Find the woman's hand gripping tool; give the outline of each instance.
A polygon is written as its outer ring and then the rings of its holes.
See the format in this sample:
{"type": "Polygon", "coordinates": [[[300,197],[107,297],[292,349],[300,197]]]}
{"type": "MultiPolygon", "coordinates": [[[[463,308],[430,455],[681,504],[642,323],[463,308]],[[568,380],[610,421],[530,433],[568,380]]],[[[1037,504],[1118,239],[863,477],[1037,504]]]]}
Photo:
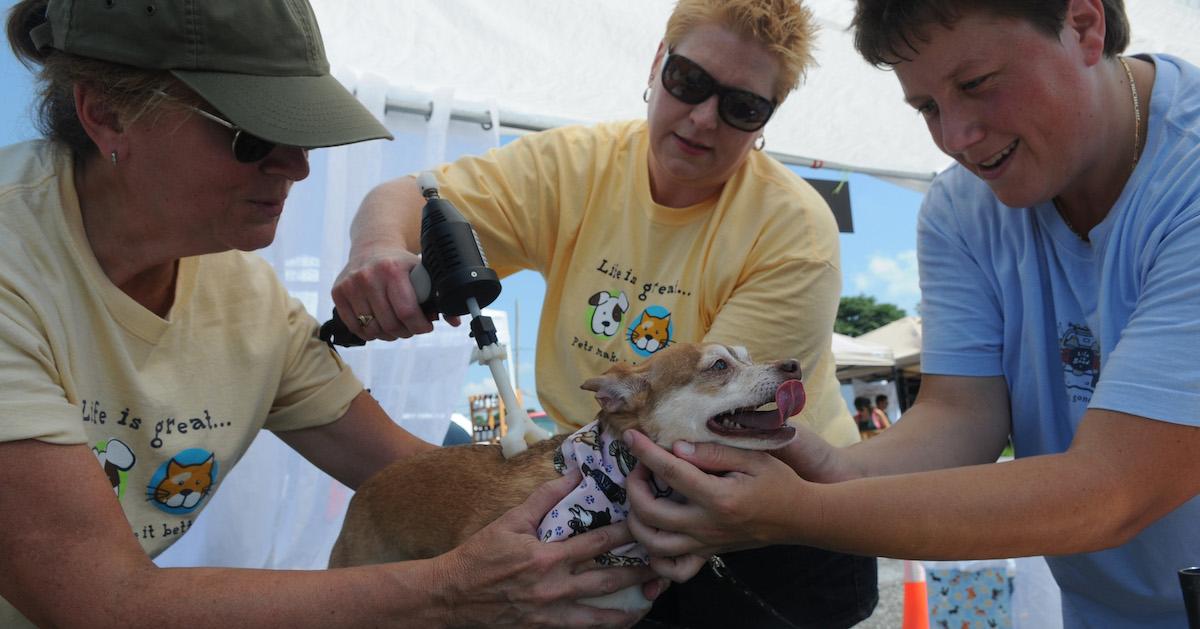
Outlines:
{"type": "MultiPolygon", "coordinates": [[[[478,348],[473,354],[473,359],[489,367],[507,410],[508,430],[500,442],[506,458],[524,450],[527,444],[549,437],[549,433],[534,424],[517,400],[503,365],[506,353],[498,341],[495,326],[490,317],[481,314],[481,309],[497,299],[502,287],[495,272],[489,268],[481,246],[471,225],[449,201],[440,197],[433,173],[424,172],[417,180],[426,202],[423,208],[420,238],[422,262],[411,270],[410,279],[422,309],[434,316],[439,314],[451,316],[471,315],[470,330],[478,348]]],[[[366,342],[349,330],[334,308],[333,317],[320,327],[319,337],[330,345],[361,346],[366,342]]]]}

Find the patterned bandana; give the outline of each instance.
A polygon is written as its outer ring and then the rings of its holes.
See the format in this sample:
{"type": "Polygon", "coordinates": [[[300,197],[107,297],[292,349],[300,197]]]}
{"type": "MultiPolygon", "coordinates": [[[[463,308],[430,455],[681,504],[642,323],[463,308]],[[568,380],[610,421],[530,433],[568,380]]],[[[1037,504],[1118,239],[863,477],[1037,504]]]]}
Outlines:
{"type": "MultiPolygon", "coordinates": [[[[566,438],[555,456],[554,463],[559,472],[565,474],[569,468],[579,468],[584,476],[582,482],[546,515],[538,529],[539,538],[545,542],[559,541],[596,528],[626,520],[629,509],[625,486],[626,476],[638,462],[618,435],[608,430],[602,431],[598,421],[594,421],[566,438]]],[[[644,565],[648,563],[648,554],[640,544],[634,542],[615,549],[596,559],[602,565],[644,565]]],[[[670,488],[654,492],[660,496],[670,495],[670,488]]]]}

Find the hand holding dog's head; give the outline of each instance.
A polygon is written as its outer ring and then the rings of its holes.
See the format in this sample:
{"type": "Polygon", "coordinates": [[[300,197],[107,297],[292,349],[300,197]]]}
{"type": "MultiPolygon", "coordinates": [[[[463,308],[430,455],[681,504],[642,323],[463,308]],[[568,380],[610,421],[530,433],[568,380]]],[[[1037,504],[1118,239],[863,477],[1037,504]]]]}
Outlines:
{"type": "Polygon", "coordinates": [[[601,376],[587,380],[580,388],[595,392],[601,410],[597,418],[618,432],[635,427],[666,448],[675,441],[716,442],[740,448],[761,450],[782,447],[794,437],[796,431],[785,421],[803,409],[805,397],[798,360],[790,359],[761,364],[754,364],[744,348],[720,345],[678,343],[656,353],[648,360],[637,365],[618,364],[601,376]],[[773,402],[777,408],[756,409],[773,402]]]}

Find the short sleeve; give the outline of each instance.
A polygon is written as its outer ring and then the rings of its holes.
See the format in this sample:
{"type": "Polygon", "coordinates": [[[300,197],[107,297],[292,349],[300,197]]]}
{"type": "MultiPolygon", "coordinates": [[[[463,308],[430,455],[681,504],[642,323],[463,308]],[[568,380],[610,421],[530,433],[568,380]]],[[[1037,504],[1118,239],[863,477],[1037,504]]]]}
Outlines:
{"type": "Polygon", "coordinates": [[[69,402],[49,341],[32,308],[24,300],[7,288],[0,288],[0,391],[5,392],[0,398],[0,441],[34,439],[57,444],[77,444],[86,442],[79,407],[69,402]]]}
{"type": "Polygon", "coordinates": [[[323,425],[333,422],[346,413],[352,400],[363,390],[362,384],[329,346],[317,337],[318,324],[307,312],[299,301],[288,297],[288,358],[265,428],[278,431],[292,430],[323,425]]]}
{"type": "Polygon", "coordinates": [[[1090,406],[1151,418],[1190,424],[1200,424],[1200,351],[1200,265],[1196,265],[1196,251],[1200,250],[1200,206],[1195,206],[1182,214],[1154,246],[1154,253],[1142,275],[1142,288],[1129,320],[1106,360],[1090,406]]]}
{"type": "Polygon", "coordinates": [[[971,223],[991,208],[956,207],[948,190],[947,175],[937,179],[926,197],[919,214],[917,235],[922,317],[922,372],[930,374],[976,376],[1001,375],[1004,327],[1000,299],[979,261],[988,255],[985,238],[972,238],[971,223]]]}

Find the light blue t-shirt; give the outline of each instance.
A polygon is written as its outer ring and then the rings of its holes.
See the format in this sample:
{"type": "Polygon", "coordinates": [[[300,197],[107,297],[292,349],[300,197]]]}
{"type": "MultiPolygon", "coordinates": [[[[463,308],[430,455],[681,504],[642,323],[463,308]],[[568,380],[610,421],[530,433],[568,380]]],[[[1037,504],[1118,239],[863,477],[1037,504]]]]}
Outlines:
{"type": "MultiPolygon", "coordinates": [[[[1086,407],[1096,407],[1179,424],[1200,425],[1200,69],[1180,59],[1156,54],[1157,73],[1150,101],[1148,133],[1141,159],[1112,210],[1084,242],[1067,227],[1050,202],[1029,208],[1010,208],[997,201],[985,183],[958,165],[937,177],[922,207],[918,229],[923,325],[922,371],[933,374],[1006,377],[1009,390],[1014,446],[1017,457],[1063,452],[1069,447],[1086,407]]],[[[1176,570],[1200,564],[1200,498],[1191,500],[1116,549],[1047,559],[1063,591],[1063,616],[1067,627],[1186,627],[1176,570]]]]}

